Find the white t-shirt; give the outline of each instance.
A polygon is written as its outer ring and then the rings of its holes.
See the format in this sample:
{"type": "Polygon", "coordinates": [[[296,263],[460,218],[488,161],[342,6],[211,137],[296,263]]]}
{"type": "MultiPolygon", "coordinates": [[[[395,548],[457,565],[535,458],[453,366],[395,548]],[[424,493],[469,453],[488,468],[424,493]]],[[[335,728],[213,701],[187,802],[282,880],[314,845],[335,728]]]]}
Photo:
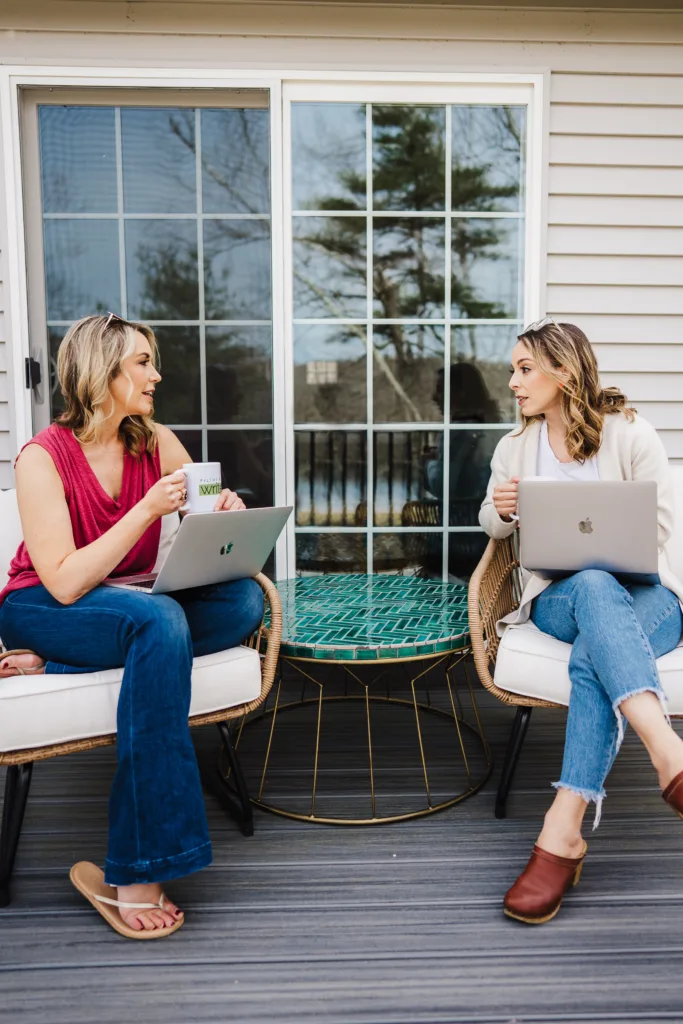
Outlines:
{"type": "Polygon", "coordinates": [[[583,464],[574,461],[567,463],[563,463],[558,460],[549,443],[547,423],[544,419],[539,436],[536,475],[559,480],[571,480],[594,481],[600,480],[597,457],[586,460],[583,464]]]}

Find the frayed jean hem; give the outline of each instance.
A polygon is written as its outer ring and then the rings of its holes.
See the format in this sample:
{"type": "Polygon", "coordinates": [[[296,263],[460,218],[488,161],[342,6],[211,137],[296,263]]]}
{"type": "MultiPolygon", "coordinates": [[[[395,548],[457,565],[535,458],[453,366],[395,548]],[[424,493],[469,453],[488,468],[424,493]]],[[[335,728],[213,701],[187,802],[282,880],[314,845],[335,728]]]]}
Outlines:
{"type": "Polygon", "coordinates": [[[669,725],[671,724],[670,717],[667,708],[667,697],[661,687],[648,685],[633,689],[613,703],[613,710],[617,719],[618,727],[618,731],[616,747],[616,753],[618,753],[624,738],[625,729],[623,712],[619,709],[622,703],[631,698],[647,692],[653,693],[658,699],[663,713],[666,720],[669,725]]]}
{"type": "Polygon", "coordinates": [[[601,820],[602,804],[606,794],[604,788],[597,790],[592,790],[569,784],[561,780],[551,784],[556,790],[563,789],[572,792],[578,795],[587,803],[595,802],[596,806],[596,810],[593,825],[593,830],[597,829],[601,820]]]}

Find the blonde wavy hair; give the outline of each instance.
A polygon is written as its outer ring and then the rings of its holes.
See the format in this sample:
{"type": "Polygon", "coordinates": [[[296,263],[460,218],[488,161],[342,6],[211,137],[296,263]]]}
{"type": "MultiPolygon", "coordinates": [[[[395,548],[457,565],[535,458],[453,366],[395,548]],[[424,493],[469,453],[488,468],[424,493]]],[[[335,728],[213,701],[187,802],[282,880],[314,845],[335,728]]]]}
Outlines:
{"type": "MultiPolygon", "coordinates": [[[[102,427],[113,414],[113,401],[110,391],[111,382],[122,372],[122,362],[136,351],[136,333],[142,334],[149,343],[154,366],[158,364],[158,348],[154,332],[146,325],[125,321],[115,316],[96,315],[83,318],[70,327],[59,347],[57,361],[58,380],[66,405],[65,411],[55,421],[60,425],[71,429],[78,440],[85,445],[97,442],[102,427]]],[[[120,426],[119,435],[127,450],[137,458],[145,451],[153,454],[157,445],[156,431],[152,416],[126,416],[120,426]]],[[[131,395],[133,384],[129,377],[131,395]]]]}
{"type": "MultiPolygon", "coordinates": [[[[631,421],[637,410],[627,405],[626,396],[616,387],[601,388],[597,361],[592,346],[583,331],[572,323],[545,323],[537,330],[528,330],[517,337],[529,350],[540,370],[553,379],[562,390],[561,415],[566,428],[566,442],[567,452],[573,460],[582,463],[596,455],[601,445],[604,416],[622,413],[631,421]]],[[[522,433],[531,422],[544,419],[540,416],[526,417],[522,414],[522,433]]]]}

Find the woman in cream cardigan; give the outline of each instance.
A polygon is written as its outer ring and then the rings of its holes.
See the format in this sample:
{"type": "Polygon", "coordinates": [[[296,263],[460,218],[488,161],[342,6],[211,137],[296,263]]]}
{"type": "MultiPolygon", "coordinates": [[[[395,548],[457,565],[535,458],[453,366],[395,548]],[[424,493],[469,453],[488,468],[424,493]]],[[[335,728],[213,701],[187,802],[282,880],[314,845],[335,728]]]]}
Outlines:
{"type": "Polygon", "coordinates": [[[596,828],[605,792],[603,786],[623,739],[624,717],[643,741],[657,774],[664,798],[683,818],[683,742],[672,729],[666,714],[655,660],[676,647],[681,637],[683,586],[668,569],[665,547],[673,528],[673,503],[666,453],[653,427],[627,406],[625,396],[616,388],[601,389],[595,354],[581,329],[548,318],[526,329],[513,349],[511,385],[522,414],[522,427],[500,439],[492,460],[492,473],[479,520],[489,537],[504,538],[516,529],[518,480],[537,474],[562,480],[655,480],[658,486],[659,585],[622,585],[613,574],[591,569],[551,583],[526,573],[521,606],[498,626],[532,619],[539,629],[573,645],[569,666],[571,690],[562,770],[556,793],[527,866],[505,896],[505,914],[528,923],[541,924],[556,915],[566,889],[578,882],[587,848],[580,831],[589,802],[596,802],[596,828]]]}

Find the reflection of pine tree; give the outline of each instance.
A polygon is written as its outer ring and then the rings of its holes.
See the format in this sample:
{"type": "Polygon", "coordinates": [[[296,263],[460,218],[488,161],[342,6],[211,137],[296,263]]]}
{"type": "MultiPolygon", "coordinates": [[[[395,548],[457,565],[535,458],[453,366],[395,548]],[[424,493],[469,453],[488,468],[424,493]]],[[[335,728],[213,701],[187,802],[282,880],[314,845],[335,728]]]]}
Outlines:
{"type": "MultiPolygon", "coordinates": [[[[373,208],[378,211],[438,212],[445,209],[445,112],[439,107],[374,106],[373,111],[373,208]]],[[[376,216],[373,220],[373,311],[376,319],[404,319],[444,315],[443,267],[444,223],[440,218],[376,216]]],[[[364,218],[332,217],[302,223],[298,232],[294,273],[311,316],[345,317],[347,305],[363,292],[366,279],[366,230],[364,218]],[[316,252],[334,263],[333,280],[322,285],[309,270],[315,266],[316,252]]],[[[519,192],[520,123],[518,113],[508,108],[490,108],[486,127],[490,137],[491,161],[472,162],[452,154],[451,210],[487,212],[507,210],[519,192]],[[494,166],[495,156],[508,152],[508,178],[494,166]]],[[[477,260],[498,260],[510,221],[454,217],[452,221],[452,305],[464,319],[498,319],[517,314],[478,294],[470,278],[477,260]]],[[[377,336],[373,354],[377,365],[404,406],[407,419],[422,419],[400,382],[409,380],[413,364],[432,352],[436,358],[442,353],[442,338],[428,325],[410,338],[402,324],[387,325],[377,336]]],[[[339,170],[339,195],[323,195],[309,205],[322,211],[365,209],[367,181],[358,171],[339,170]]],[[[365,339],[364,328],[348,326],[345,332],[365,339]]],[[[469,108],[454,108],[454,129],[458,128],[458,111],[466,117],[469,108]]],[[[359,117],[365,118],[365,107],[359,107],[359,117]]]]}

